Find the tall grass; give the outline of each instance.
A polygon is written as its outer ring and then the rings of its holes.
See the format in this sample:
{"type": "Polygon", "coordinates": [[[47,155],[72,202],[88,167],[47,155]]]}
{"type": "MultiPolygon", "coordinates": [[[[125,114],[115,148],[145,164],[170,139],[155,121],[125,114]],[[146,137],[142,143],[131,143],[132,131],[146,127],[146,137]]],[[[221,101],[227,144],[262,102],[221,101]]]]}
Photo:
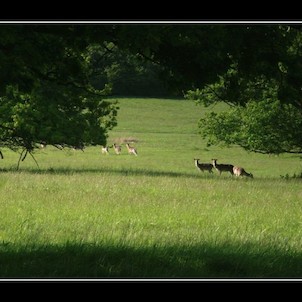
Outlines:
{"type": "Polygon", "coordinates": [[[300,179],[281,178],[280,175],[297,173],[302,170],[299,157],[285,155],[274,157],[248,153],[237,147],[230,148],[208,147],[198,136],[197,121],[206,109],[182,100],[134,99],[120,99],[119,126],[110,132],[108,144],[128,138],[134,139],[139,155],[135,157],[128,154],[124,145],[121,155],[115,155],[112,148],[109,155],[102,154],[99,147],[91,147],[83,151],[61,151],[50,147],[36,152],[35,156],[40,166],[40,171],[30,157],[20,165],[20,171],[14,171],[18,155],[5,149],[0,176],[0,278],[192,278],[300,278],[302,274],[302,253],[301,218],[302,192],[300,179]],[[203,161],[209,161],[215,156],[219,161],[243,165],[255,178],[236,178],[226,174],[199,172],[194,165],[193,157],[199,157],[203,161]]]}

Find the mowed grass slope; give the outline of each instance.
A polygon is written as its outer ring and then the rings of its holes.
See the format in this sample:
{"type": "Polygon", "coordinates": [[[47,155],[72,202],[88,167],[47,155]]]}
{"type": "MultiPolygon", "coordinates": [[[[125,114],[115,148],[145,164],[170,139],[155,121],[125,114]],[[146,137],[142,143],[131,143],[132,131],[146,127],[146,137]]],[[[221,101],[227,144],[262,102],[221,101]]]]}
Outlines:
{"type": "MultiPolygon", "coordinates": [[[[62,151],[49,147],[34,153],[40,167],[40,171],[30,156],[21,164],[19,172],[14,170],[19,155],[5,149],[0,178],[0,274],[2,278],[162,278],[267,278],[273,277],[288,278],[302,278],[302,239],[301,228],[302,184],[300,179],[283,179],[280,175],[300,173],[302,169],[299,157],[290,155],[275,157],[257,154],[249,154],[238,147],[229,148],[207,147],[198,134],[197,121],[208,109],[196,106],[193,102],[182,100],[138,99],[122,98],[119,102],[118,126],[109,133],[108,145],[129,140],[133,140],[139,156],[128,155],[124,143],[121,155],[116,155],[111,147],[109,155],[102,154],[100,147],[87,148],[84,152],[70,150],[62,151]],[[218,158],[219,162],[243,165],[247,171],[254,173],[254,179],[246,178],[240,179],[227,174],[220,175],[199,172],[194,166],[193,157],[198,157],[204,162],[210,162],[212,158],[218,158]]],[[[227,108],[219,107],[215,110],[222,110],[227,108]]]]}

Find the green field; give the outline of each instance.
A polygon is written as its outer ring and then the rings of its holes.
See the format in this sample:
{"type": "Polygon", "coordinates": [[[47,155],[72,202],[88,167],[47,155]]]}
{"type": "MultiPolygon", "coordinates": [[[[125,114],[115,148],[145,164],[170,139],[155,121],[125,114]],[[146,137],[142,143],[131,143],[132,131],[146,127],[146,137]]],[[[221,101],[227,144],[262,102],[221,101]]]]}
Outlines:
{"type": "MultiPolygon", "coordinates": [[[[109,155],[101,154],[101,147],[89,147],[83,151],[65,150],[61,151],[49,146],[34,153],[40,169],[29,155],[20,165],[20,169],[16,171],[19,154],[6,149],[2,150],[5,159],[1,160],[0,181],[0,278],[222,278],[302,278],[302,179],[289,176],[301,174],[302,168],[300,156],[294,155],[271,156],[244,152],[240,147],[225,148],[214,146],[208,147],[198,134],[197,121],[210,108],[204,108],[186,100],[120,98],[119,103],[118,126],[109,133],[108,144],[130,141],[137,148],[138,156],[129,155],[124,144],[121,155],[115,155],[111,147],[109,155]],[[220,163],[230,163],[242,166],[254,175],[254,179],[233,177],[227,174],[201,172],[196,169],[192,160],[197,157],[203,162],[209,162],[216,157],[220,163]]],[[[228,108],[221,106],[214,110],[224,110],[228,108]]]]}

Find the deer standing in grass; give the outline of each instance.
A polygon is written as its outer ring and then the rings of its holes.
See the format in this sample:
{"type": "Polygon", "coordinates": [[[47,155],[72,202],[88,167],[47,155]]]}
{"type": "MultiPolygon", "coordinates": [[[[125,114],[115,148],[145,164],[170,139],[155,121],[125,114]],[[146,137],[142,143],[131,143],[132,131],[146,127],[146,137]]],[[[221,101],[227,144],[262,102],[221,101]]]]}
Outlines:
{"type": "Polygon", "coordinates": [[[72,147],[74,151],[78,150],[82,150],[80,151],[84,152],[84,148],[85,148],[84,144],[81,143],[72,147]]]}
{"type": "Polygon", "coordinates": [[[233,168],[234,166],[230,164],[217,164],[217,159],[212,159],[213,167],[219,172],[220,176],[222,172],[229,172],[233,175],[234,173],[233,168]]]}
{"type": "Polygon", "coordinates": [[[113,146],[115,153],[119,155],[121,152],[121,146],[120,145],[116,145],[114,142],[113,146]]]}
{"type": "Polygon", "coordinates": [[[104,147],[103,145],[101,148],[102,154],[109,154],[109,147],[107,146],[104,147]]]}
{"type": "Polygon", "coordinates": [[[245,176],[253,178],[253,174],[251,173],[247,173],[244,168],[238,166],[234,166],[233,168],[233,172],[235,176],[245,176]]]}
{"type": "Polygon", "coordinates": [[[130,146],[129,143],[126,143],[126,145],[128,152],[130,155],[133,154],[136,156],[138,155],[137,150],[133,147],[130,146]]]}
{"type": "Polygon", "coordinates": [[[199,159],[194,159],[195,165],[197,168],[198,169],[203,172],[206,171],[210,172],[208,173],[213,173],[212,168],[213,170],[213,165],[209,163],[199,163],[199,159]]]}

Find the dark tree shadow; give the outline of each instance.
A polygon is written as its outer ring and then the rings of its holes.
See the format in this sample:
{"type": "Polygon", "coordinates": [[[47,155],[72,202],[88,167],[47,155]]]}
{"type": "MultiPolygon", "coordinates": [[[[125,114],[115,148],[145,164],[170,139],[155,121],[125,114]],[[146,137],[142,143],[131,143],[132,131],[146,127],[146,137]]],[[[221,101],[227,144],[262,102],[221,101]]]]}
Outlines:
{"type": "Polygon", "coordinates": [[[14,168],[0,168],[0,173],[9,173],[14,172],[21,173],[23,172],[33,174],[43,174],[62,175],[81,174],[90,173],[94,173],[98,174],[103,173],[118,174],[126,176],[139,176],[162,177],[183,177],[198,178],[202,177],[207,178],[212,178],[213,175],[205,173],[185,173],[169,171],[160,171],[134,168],[124,169],[126,168],[119,169],[115,169],[109,168],[103,167],[105,168],[53,168],[43,169],[25,168],[21,168],[17,170],[14,168]]]}
{"type": "Polygon", "coordinates": [[[193,246],[157,246],[142,248],[132,248],[122,244],[110,245],[77,244],[67,243],[63,246],[51,245],[28,245],[23,247],[2,243],[0,247],[0,278],[88,278],[97,279],[108,278],[112,279],[121,278],[125,279],[134,278],[175,278],[193,278],[198,279],[209,278],[213,279],[218,278],[268,278],[302,278],[302,253],[289,253],[276,249],[263,249],[251,244],[241,244],[238,250],[238,245],[224,244],[220,246],[213,246],[207,243],[193,246]]]}

